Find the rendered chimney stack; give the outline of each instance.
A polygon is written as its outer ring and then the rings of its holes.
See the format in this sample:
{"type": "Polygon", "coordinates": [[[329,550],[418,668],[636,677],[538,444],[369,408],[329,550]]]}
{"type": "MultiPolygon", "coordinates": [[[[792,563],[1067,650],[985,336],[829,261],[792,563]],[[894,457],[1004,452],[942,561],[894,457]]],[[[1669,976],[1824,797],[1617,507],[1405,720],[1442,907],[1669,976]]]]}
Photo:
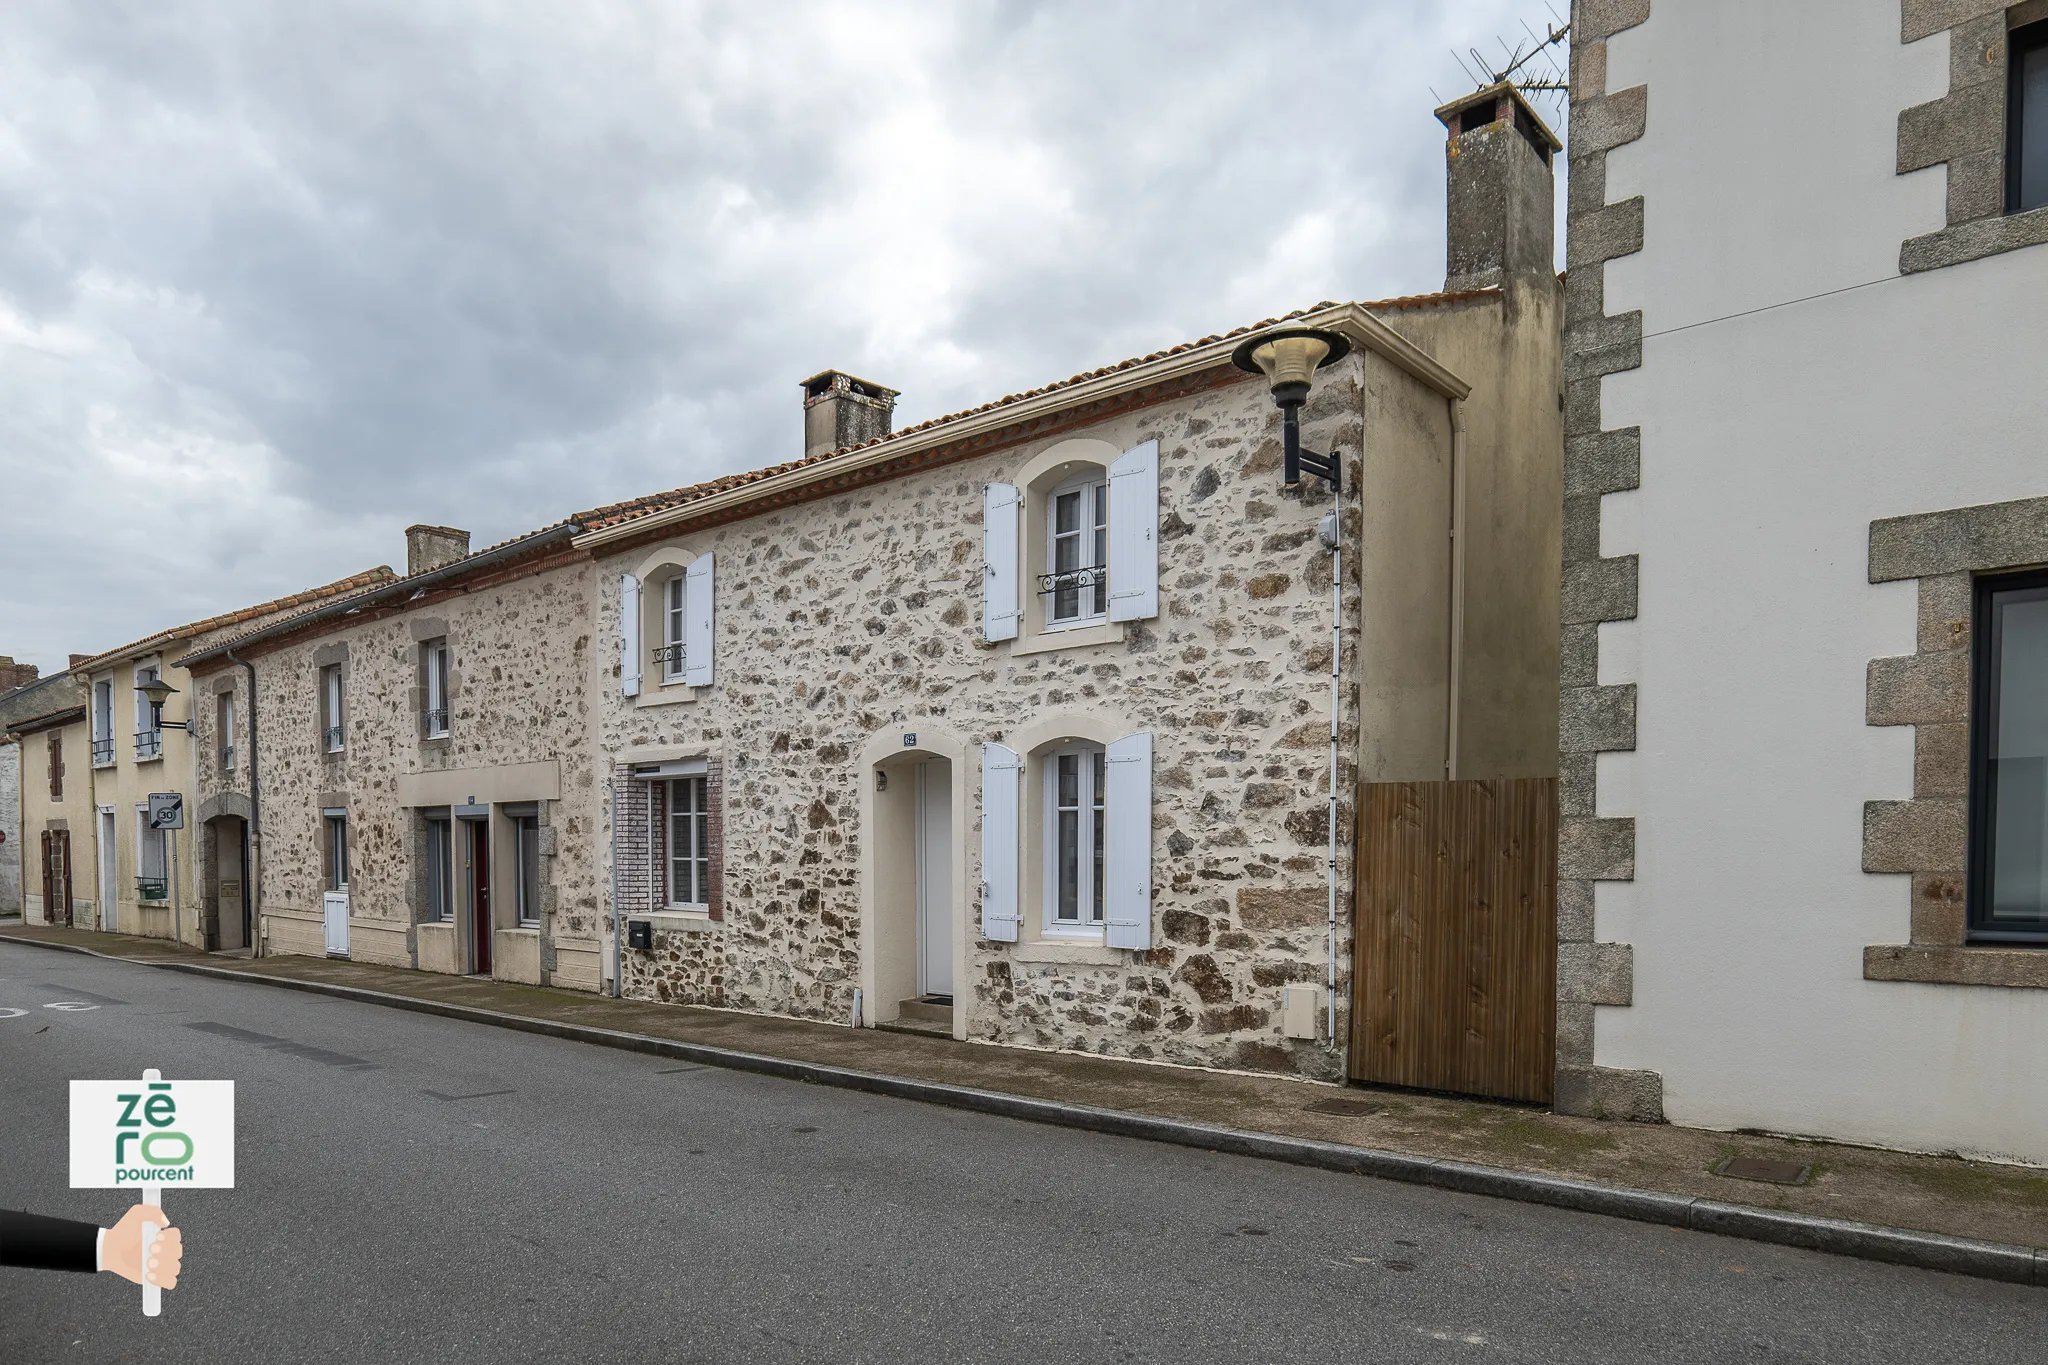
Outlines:
{"type": "Polygon", "coordinates": [[[803,382],[805,425],[804,457],[810,458],[889,435],[894,402],[899,392],[837,371],[824,371],[803,382]]]}
{"type": "Polygon", "coordinates": [[[1553,155],[1563,146],[1519,92],[1506,83],[1479,90],[1434,111],[1447,128],[1447,291],[1504,286],[1522,279],[1555,280],[1553,155]]]}
{"type": "Polygon", "coordinates": [[[425,572],[466,557],[469,553],[470,532],[461,529],[418,524],[406,527],[407,553],[407,576],[425,572]]]}

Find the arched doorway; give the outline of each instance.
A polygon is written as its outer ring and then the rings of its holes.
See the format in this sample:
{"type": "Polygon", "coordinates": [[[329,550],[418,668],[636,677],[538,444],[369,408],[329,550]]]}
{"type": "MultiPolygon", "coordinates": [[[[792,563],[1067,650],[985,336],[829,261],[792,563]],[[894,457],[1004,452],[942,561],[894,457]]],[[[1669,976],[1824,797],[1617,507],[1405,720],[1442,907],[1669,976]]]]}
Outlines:
{"type": "Polygon", "coordinates": [[[964,1037],[965,1003],[957,994],[966,950],[961,762],[958,743],[920,723],[906,723],[874,738],[863,753],[863,823],[869,837],[863,840],[862,1024],[893,1024],[964,1037]]]}

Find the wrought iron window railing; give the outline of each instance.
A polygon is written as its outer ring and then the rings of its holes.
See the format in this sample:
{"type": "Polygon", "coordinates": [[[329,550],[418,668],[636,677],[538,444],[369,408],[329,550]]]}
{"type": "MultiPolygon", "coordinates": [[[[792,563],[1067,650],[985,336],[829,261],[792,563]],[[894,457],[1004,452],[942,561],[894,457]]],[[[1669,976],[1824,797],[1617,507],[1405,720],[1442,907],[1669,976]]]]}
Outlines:
{"type": "Polygon", "coordinates": [[[684,673],[686,664],[686,647],[680,643],[669,643],[654,647],[651,653],[652,664],[661,669],[665,677],[676,677],[684,673]]]}
{"type": "Polygon", "coordinates": [[[94,766],[109,766],[115,763],[115,741],[110,737],[101,737],[92,739],[92,761],[94,766]]]}
{"type": "Polygon", "coordinates": [[[138,899],[144,901],[162,901],[168,899],[168,883],[166,878],[160,877],[139,876],[136,881],[138,899]]]}
{"type": "Polygon", "coordinates": [[[224,770],[230,770],[234,767],[235,752],[234,745],[222,746],[219,750],[219,765],[224,770]]]}
{"type": "Polygon", "coordinates": [[[327,751],[331,752],[338,751],[343,748],[344,740],[344,727],[338,724],[326,727],[323,731],[323,743],[327,751]]]}
{"type": "Polygon", "coordinates": [[[138,760],[156,758],[161,756],[162,735],[160,730],[151,729],[136,733],[134,737],[135,755],[138,760]]]}
{"type": "Polygon", "coordinates": [[[1107,585],[1107,566],[1095,565],[1054,573],[1048,573],[1037,575],[1040,595],[1049,595],[1065,590],[1076,590],[1107,585]]]}
{"type": "Polygon", "coordinates": [[[428,737],[438,737],[445,736],[449,729],[448,709],[444,708],[430,708],[424,712],[424,723],[428,737]]]}

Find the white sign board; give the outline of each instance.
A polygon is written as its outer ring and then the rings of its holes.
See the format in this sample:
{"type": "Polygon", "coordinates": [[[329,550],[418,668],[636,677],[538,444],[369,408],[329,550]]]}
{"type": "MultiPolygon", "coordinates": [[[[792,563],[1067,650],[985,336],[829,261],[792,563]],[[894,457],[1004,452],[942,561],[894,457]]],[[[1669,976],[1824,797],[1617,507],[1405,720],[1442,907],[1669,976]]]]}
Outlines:
{"type": "Polygon", "coordinates": [[[181,793],[150,793],[147,798],[148,808],[148,827],[154,830],[184,829],[184,818],[181,793]]]}
{"type": "Polygon", "coordinates": [[[234,1081],[145,1080],[70,1082],[70,1187],[77,1188],[168,1186],[176,1188],[232,1188],[234,1184],[234,1081]]]}

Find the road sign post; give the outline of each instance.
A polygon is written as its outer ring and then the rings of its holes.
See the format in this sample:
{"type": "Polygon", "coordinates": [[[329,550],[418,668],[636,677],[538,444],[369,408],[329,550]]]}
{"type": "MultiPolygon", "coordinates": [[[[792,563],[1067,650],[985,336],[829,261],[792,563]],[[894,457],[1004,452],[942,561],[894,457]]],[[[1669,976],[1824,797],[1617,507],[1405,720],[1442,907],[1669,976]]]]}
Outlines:
{"type": "MultiPolygon", "coordinates": [[[[72,1081],[70,1097],[70,1184],[72,1188],[138,1188],[143,1204],[161,1207],[161,1189],[166,1184],[189,1188],[232,1188],[234,1183],[234,1110],[232,1081],[164,1081],[157,1069],[148,1069],[140,1081],[72,1081]]],[[[161,1314],[161,1291],[148,1283],[148,1259],[160,1229],[150,1222],[142,1226],[143,1311],[147,1317],[161,1314]]]]}

